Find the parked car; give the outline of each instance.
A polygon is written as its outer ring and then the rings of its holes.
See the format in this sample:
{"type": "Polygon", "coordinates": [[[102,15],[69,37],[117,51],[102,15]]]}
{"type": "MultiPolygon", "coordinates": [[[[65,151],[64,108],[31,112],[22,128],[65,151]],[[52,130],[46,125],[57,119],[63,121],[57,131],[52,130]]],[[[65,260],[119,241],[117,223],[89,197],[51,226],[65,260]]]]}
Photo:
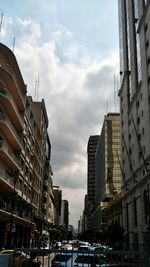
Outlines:
{"type": "Polygon", "coordinates": [[[28,266],[36,267],[40,267],[41,263],[41,262],[36,260],[35,258],[37,257],[33,256],[35,257],[31,257],[25,253],[21,251],[9,250],[2,250],[1,252],[0,250],[0,255],[3,254],[3,255],[6,254],[10,254],[12,257],[12,261],[13,267],[30,267],[28,266]]]}
{"type": "Polygon", "coordinates": [[[107,266],[106,260],[100,256],[99,255],[89,254],[80,254],[79,256],[78,254],[74,261],[78,267],[87,267],[89,266],[94,267],[98,266],[99,267],[103,266],[107,266]]]}
{"type": "Polygon", "coordinates": [[[61,248],[61,249],[66,250],[72,250],[73,248],[71,244],[65,243],[67,244],[64,244],[61,248]]]}
{"type": "Polygon", "coordinates": [[[61,252],[63,253],[57,253],[54,257],[51,262],[51,267],[57,267],[64,266],[62,267],[69,266],[71,267],[72,266],[71,263],[71,259],[73,255],[74,254],[69,253],[65,253],[61,252]],[[70,264],[69,262],[70,260],[70,264]]]}
{"type": "Polygon", "coordinates": [[[60,241],[57,241],[55,244],[55,248],[57,249],[61,248],[62,245],[60,241]]]}
{"type": "Polygon", "coordinates": [[[2,250],[0,253],[1,254],[8,254],[12,255],[12,257],[13,267],[25,267],[26,265],[27,260],[28,258],[26,254],[20,251],[10,250],[2,250]]]}
{"type": "Polygon", "coordinates": [[[74,266],[83,267],[100,267],[107,266],[106,260],[102,258],[98,255],[86,253],[78,252],[72,253],[68,251],[69,252],[63,252],[57,253],[51,262],[51,267],[76,267],[74,266]]]}

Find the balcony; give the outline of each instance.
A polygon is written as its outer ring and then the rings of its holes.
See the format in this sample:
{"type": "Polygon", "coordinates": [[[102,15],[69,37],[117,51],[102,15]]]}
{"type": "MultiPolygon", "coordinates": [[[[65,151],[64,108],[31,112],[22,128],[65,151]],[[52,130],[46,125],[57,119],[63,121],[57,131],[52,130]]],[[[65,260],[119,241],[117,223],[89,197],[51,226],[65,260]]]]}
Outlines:
{"type": "Polygon", "coordinates": [[[30,203],[30,204],[34,209],[38,209],[39,204],[37,200],[36,199],[32,199],[30,203]]]}
{"type": "Polygon", "coordinates": [[[5,164],[10,168],[8,169],[13,169],[14,171],[16,170],[20,170],[21,166],[19,161],[18,159],[13,152],[8,146],[6,143],[0,140],[0,157],[3,162],[5,162],[5,164]]]}
{"type": "Polygon", "coordinates": [[[39,192],[39,187],[37,183],[35,182],[33,182],[32,186],[33,190],[36,190],[36,192],[40,193],[39,192]]]}
{"type": "Polygon", "coordinates": [[[1,188],[2,188],[7,191],[10,192],[14,191],[15,189],[15,192],[17,188],[18,190],[18,184],[16,184],[14,178],[15,180],[15,176],[12,176],[7,173],[5,169],[0,169],[0,184],[1,188]]]}
{"type": "Polygon", "coordinates": [[[33,170],[34,177],[38,179],[39,180],[41,180],[41,176],[40,175],[34,167],[33,170]]]}
{"type": "Polygon", "coordinates": [[[0,66],[0,73],[1,77],[5,80],[7,80],[7,84],[9,85],[9,89],[14,97],[14,99],[15,99],[19,110],[20,110],[24,111],[25,109],[25,95],[22,94],[21,89],[19,86],[19,85],[13,70],[11,67],[11,66],[8,65],[4,67],[0,66]]]}
{"type": "Polygon", "coordinates": [[[14,148],[19,150],[20,149],[21,151],[22,147],[22,142],[17,132],[12,124],[6,115],[2,113],[0,113],[0,128],[1,130],[10,142],[14,148]]]}
{"type": "Polygon", "coordinates": [[[12,119],[12,120],[14,123],[14,124],[18,130],[23,130],[23,120],[19,112],[13,99],[8,90],[4,88],[0,88],[0,103],[2,103],[2,104],[5,108],[5,109],[12,119]]]}

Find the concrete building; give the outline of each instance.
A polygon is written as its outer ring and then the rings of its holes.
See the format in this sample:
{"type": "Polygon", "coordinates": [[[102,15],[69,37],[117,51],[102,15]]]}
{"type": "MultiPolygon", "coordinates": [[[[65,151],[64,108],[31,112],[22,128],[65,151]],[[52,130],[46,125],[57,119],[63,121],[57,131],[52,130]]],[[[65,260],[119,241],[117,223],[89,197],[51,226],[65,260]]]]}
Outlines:
{"type": "Polygon", "coordinates": [[[83,224],[83,216],[80,216],[80,219],[78,221],[78,234],[82,234],[83,232],[84,227],[83,224]]]}
{"type": "Polygon", "coordinates": [[[51,162],[51,145],[49,136],[48,131],[48,125],[49,125],[47,113],[44,100],[42,99],[43,100],[39,102],[35,101],[32,102],[32,108],[36,124],[37,125],[39,130],[40,146],[37,151],[40,155],[40,160],[41,164],[40,169],[40,174],[42,178],[40,186],[40,199],[42,199],[42,203],[40,200],[39,210],[39,214],[43,220],[42,230],[48,230],[49,225],[54,224],[55,220],[54,219],[54,200],[53,191],[52,174],[52,170],[50,162],[51,162]]]}
{"type": "Polygon", "coordinates": [[[50,151],[50,143],[47,130],[48,128],[48,123],[44,100],[35,103],[32,98],[26,95],[27,91],[18,65],[15,57],[12,51],[4,45],[0,43],[0,237],[0,247],[10,248],[11,247],[27,247],[36,243],[40,230],[45,218],[43,216],[41,205],[44,171],[48,160],[50,165],[50,153],[46,148],[46,146],[49,142],[49,149],[50,151]]]}
{"type": "Polygon", "coordinates": [[[149,147],[150,141],[150,1],[142,1],[140,0],[132,1],[123,0],[118,2],[119,8],[119,22],[120,44],[120,90],[119,94],[120,98],[121,128],[121,146],[123,178],[124,182],[123,191],[123,225],[125,230],[126,240],[126,246],[137,250],[148,251],[150,254],[150,207],[150,145],[149,147]]]}
{"type": "Polygon", "coordinates": [[[66,229],[67,230],[68,230],[69,220],[69,205],[67,200],[62,200],[61,207],[61,217],[60,224],[64,226],[66,229]]]}
{"type": "Polygon", "coordinates": [[[119,113],[108,113],[104,118],[103,124],[99,141],[96,152],[96,168],[95,191],[95,208],[92,214],[92,221],[93,229],[97,230],[103,226],[108,224],[105,209],[107,208],[109,201],[113,199],[121,190],[121,181],[120,158],[120,117],[119,113]]]}
{"type": "Polygon", "coordinates": [[[56,225],[60,225],[61,219],[61,212],[62,196],[62,190],[58,187],[60,186],[53,186],[54,201],[55,209],[55,223],[56,225]]]}
{"type": "Polygon", "coordinates": [[[95,206],[95,155],[99,139],[99,135],[90,136],[90,137],[88,141],[87,154],[87,228],[88,230],[91,229],[91,215],[93,210],[95,206]]]}

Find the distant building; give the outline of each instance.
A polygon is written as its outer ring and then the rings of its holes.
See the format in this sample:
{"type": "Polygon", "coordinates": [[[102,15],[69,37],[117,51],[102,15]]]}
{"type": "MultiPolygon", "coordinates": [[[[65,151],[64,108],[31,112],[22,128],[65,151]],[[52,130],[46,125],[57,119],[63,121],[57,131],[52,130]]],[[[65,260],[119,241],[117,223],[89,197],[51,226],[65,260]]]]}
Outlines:
{"type": "Polygon", "coordinates": [[[62,196],[62,191],[63,190],[59,189],[59,186],[53,186],[54,201],[55,209],[55,223],[56,225],[60,225],[61,219],[61,212],[62,196]]]}
{"type": "Polygon", "coordinates": [[[69,220],[69,205],[67,200],[62,200],[61,205],[61,219],[60,224],[64,226],[66,229],[67,230],[68,230],[69,220]]]}
{"type": "Polygon", "coordinates": [[[91,216],[93,209],[94,211],[95,203],[95,155],[97,147],[99,140],[99,135],[90,136],[90,137],[88,141],[87,154],[87,229],[91,229],[91,216]]]}
{"type": "Polygon", "coordinates": [[[78,234],[82,234],[83,232],[83,216],[80,216],[80,218],[78,222],[78,234]]]}
{"type": "Polygon", "coordinates": [[[96,169],[95,192],[95,204],[96,206],[92,215],[92,228],[96,229],[100,228],[108,223],[105,210],[110,200],[112,200],[115,196],[121,192],[121,185],[122,181],[121,181],[120,158],[120,117],[119,113],[108,113],[104,118],[103,124],[99,141],[96,152],[96,169]]]}

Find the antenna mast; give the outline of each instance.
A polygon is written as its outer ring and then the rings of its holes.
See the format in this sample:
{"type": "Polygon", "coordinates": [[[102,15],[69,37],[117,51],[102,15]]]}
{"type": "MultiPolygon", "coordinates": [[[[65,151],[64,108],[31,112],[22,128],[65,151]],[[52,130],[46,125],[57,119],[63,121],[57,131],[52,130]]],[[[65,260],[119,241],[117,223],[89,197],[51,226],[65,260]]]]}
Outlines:
{"type": "Polygon", "coordinates": [[[12,50],[14,54],[15,42],[15,38],[14,36],[13,43],[13,49],[12,50]]]}
{"type": "Polygon", "coordinates": [[[3,14],[2,12],[0,23],[0,37],[1,35],[2,26],[3,20],[3,14]]]}
{"type": "Polygon", "coordinates": [[[40,81],[39,78],[39,74],[38,72],[38,76],[35,82],[34,96],[34,101],[38,101],[39,85],[40,81]]]}
{"type": "Polygon", "coordinates": [[[117,112],[118,110],[118,86],[119,88],[118,78],[117,80],[115,73],[114,76],[114,111],[117,112]]]}

